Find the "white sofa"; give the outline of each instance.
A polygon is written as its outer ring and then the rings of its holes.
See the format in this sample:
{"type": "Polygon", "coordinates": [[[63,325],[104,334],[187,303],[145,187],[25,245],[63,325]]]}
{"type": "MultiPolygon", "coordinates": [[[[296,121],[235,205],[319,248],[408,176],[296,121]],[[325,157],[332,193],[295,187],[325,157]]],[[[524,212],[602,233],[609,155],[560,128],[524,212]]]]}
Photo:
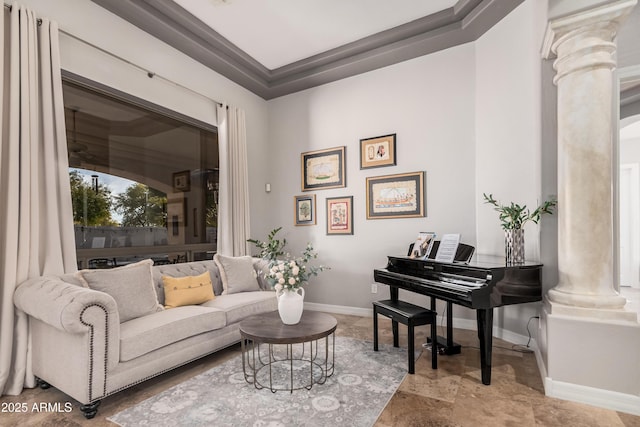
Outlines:
{"type": "MultiPolygon", "coordinates": [[[[42,388],[52,385],[78,401],[86,418],[94,418],[101,399],[158,375],[240,341],[239,322],[250,315],[277,310],[277,299],[259,273],[265,264],[263,260],[253,258],[251,262],[256,284],[237,288],[234,294],[226,288],[227,280],[234,281],[234,276],[224,273],[222,278],[217,264],[213,260],[180,264],[150,266],[153,286],[159,307],[150,313],[121,322],[122,314],[115,299],[109,293],[89,288],[80,273],[30,279],[19,285],[14,295],[14,304],[29,315],[32,335],[33,372],[42,388]],[[202,304],[162,309],[165,299],[162,276],[183,277],[198,275],[209,271],[215,298],[202,304]]],[[[98,273],[103,281],[112,277],[114,282],[126,281],[132,273],[126,268],[105,270],[98,273]]],[[[142,305],[135,303],[134,309],[142,305]]]]}

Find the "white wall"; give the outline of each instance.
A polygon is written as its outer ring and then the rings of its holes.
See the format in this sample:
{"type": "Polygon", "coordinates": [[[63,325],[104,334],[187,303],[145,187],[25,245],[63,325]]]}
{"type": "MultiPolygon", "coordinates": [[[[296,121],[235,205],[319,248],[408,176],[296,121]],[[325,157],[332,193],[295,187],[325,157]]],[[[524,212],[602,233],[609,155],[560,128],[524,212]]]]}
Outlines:
{"type": "MultiPolygon", "coordinates": [[[[474,47],[468,44],[347,79],[269,101],[269,136],[271,156],[269,180],[271,184],[269,221],[264,222],[259,238],[265,238],[269,229],[281,225],[293,251],[299,251],[308,240],[320,251],[320,261],[332,267],[332,271],[324,272],[307,287],[307,301],[319,303],[368,308],[373,300],[388,296],[387,287],[381,285],[378,295],[370,294],[374,269],[386,266],[386,255],[405,255],[409,244],[414,241],[419,231],[434,231],[439,234],[461,232],[463,242],[475,245],[474,166],[474,47]],[[366,177],[426,170],[426,218],[414,218],[366,220],[366,177]],[[315,191],[318,217],[316,226],[293,227],[293,197],[301,194],[300,171],[300,153],[329,147],[346,146],[346,188],[315,191]],[[359,170],[359,139],[397,133],[397,166],[359,170]],[[354,196],[354,236],[326,236],[326,197],[354,196]]],[[[406,295],[408,300],[419,300],[420,296],[406,295]]]]}
{"type": "MultiPolygon", "coordinates": [[[[504,237],[494,210],[482,203],[482,192],[490,192],[504,200],[513,200],[533,206],[540,202],[540,47],[546,15],[542,2],[525,2],[476,42],[277,99],[269,102],[269,138],[271,150],[278,154],[273,163],[270,223],[264,223],[263,237],[273,227],[282,225],[292,248],[299,248],[310,239],[320,251],[322,260],[335,268],[323,274],[307,289],[307,302],[364,307],[381,295],[371,295],[372,270],[385,265],[385,256],[403,254],[419,230],[440,233],[461,232],[463,242],[477,246],[479,253],[503,254],[504,237]],[[418,170],[427,171],[427,218],[366,220],[365,177],[418,170]],[[317,191],[318,225],[313,227],[293,227],[293,196],[300,194],[300,152],[347,145],[347,188],[317,191]],[[398,133],[398,161],[395,167],[359,170],[358,145],[359,138],[398,133]],[[345,195],[354,195],[355,236],[326,236],[325,198],[345,195]],[[296,179],[282,173],[283,169],[295,170],[296,179]]],[[[526,321],[538,313],[538,303],[496,310],[496,325],[527,335],[526,321]]],[[[526,239],[528,259],[539,259],[538,228],[529,226],[526,239]]],[[[453,313],[456,318],[474,319],[474,313],[456,306],[453,313]]],[[[404,294],[404,298],[426,303],[420,296],[404,294]]]]}
{"type": "MultiPolygon", "coordinates": [[[[546,17],[544,2],[527,1],[522,4],[479,39],[476,43],[476,128],[476,190],[474,195],[477,205],[476,223],[478,240],[477,252],[499,255],[504,255],[504,232],[500,226],[498,214],[491,206],[484,203],[483,193],[491,193],[504,204],[514,202],[535,209],[546,196],[541,195],[541,61],[539,52],[544,32],[546,17]]],[[[539,303],[509,306],[494,311],[494,324],[522,335],[527,335],[527,323],[530,318],[539,314],[539,303]]],[[[529,222],[525,227],[525,248],[526,260],[540,261],[539,227],[529,222]]],[[[533,324],[531,330],[535,332],[537,324],[533,324]]],[[[549,219],[544,217],[542,224],[549,219]]]]}
{"type": "MultiPolygon", "coordinates": [[[[541,201],[540,178],[540,145],[541,141],[540,116],[540,48],[544,27],[536,2],[525,2],[479,39],[476,43],[476,182],[478,251],[482,253],[502,255],[504,251],[504,234],[498,219],[498,213],[489,205],[484,204],[482,193],[491,193],[505,205],[512,201],[534,209],[541,201]]],[[[525,227],[526,259],[539,260],[539,240],[537,227],[530,223],[525,227]]]]}

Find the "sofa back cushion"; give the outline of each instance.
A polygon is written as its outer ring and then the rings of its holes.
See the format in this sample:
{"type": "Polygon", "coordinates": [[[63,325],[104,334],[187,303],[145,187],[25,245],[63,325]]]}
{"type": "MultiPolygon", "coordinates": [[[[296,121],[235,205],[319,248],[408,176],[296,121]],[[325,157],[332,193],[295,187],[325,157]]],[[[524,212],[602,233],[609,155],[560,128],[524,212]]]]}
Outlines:
{"type": "Polygon", "coordinates": [[[257,278],[258,275],[254,267],[253,258],[249,256],[240,256],[238,257],[226,256],[219,254],[214,254],[214,260],[218,267],[222,279],[223,289],[222,295],[244,292],[255,291],[259,291],[260,287],[257,278]]]}
{"type": "Polygon", "coordinates": [[[167,276],[177,278],[191,276],[197,276],[207,272],[209,273],[213,289],[214,295],[220,295],[223,291],[218,269],[213,260],[207,260],[205,261],[199,261],[184,263],[160,265],[153,267],[153,276],[154,284],[158,298],[158,302],[163,305],[166,303],[164,288],[163,276],[167,276]]]}
{"type": "MultiPolygon", "coordinates": [[[[210,275],[214,293],[215,296],[221,295],[223,291],[223,287],[219,269],[214,260],[206,260],[202,261],[196,261],[185,263],[158,265],[152,267],[154,285],[158,298],[158,302],[163,305],[165,304],[164,284],[162,278],[163,275],[173,277],[196,276],[208,271],[210,275]]],[[[256,272],[258,285],[261,290],[271,290],[263,275],[263,271],[267,270],[268,262],[260,258],[253,258],[253,267],[256,272]]]]}
{"type": "Polygon", "coordinates": [[[89,288],[106,293],[113,297],[116,302],[121,323],[133,319],[163,310],[162,306],[158,302],[158,298],[154,289],[152,270],[153,261],[149,259],[121,267],[110,269],[84,270],[80,271],[78,276],[84,280],[89,288]]]}

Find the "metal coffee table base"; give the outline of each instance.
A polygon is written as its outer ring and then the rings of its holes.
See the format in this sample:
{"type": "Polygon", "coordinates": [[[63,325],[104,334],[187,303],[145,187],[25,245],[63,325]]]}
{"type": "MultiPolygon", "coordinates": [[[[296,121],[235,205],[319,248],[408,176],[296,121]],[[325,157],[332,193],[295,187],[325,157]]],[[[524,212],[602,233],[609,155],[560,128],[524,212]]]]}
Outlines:
{"type": "Polygon", "coordinates": [[[263,343],[246,338],[241,340],[242,356],[244,377],[247,382],[254,385],[256,389],[268,388],[274,393],[278,391],[291,391],[305,389],[310,390],[314,384],[324,384],[327,378],[333,375],[335,362],[335,334],[332,333],[326,337],[306,342],[289,344],[279,344],[263,343]],[[324,340],[324,346],[321,345],[324,340]]]}

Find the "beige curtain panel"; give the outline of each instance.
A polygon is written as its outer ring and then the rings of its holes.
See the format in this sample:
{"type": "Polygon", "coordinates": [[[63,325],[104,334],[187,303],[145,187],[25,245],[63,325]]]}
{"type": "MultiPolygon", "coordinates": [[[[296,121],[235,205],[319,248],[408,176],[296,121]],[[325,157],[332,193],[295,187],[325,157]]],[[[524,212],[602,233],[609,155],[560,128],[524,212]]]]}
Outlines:
{"type": "Polygon", "coordinates": [[[217,252],[224,255],[233,256],[241,256],[249,254],[249,245],[247,241],[250,237],[250,228],[247,155],[245,114],[244,110],[222,104],[217,107],[217,114],[220,167],[220,190],[219,199],[217,252]]]}
{"type": "Polygon", "coordinates": [[[38,20],[33,12],[15,3],[9,11],[6,7],[3,13],[11,15],[0,22],[2,38],[3,82],[0,93],[2,99],[0,161],[0,394],[19,394],[23,388],[35,386],[30,360],[31,352],[27,316],[13,306],[13,295],[16,287],[28,278],[48,274],[60,274],[77,270],[76,261],[63,106],[57,24],[44,19],[38,20]]]}

